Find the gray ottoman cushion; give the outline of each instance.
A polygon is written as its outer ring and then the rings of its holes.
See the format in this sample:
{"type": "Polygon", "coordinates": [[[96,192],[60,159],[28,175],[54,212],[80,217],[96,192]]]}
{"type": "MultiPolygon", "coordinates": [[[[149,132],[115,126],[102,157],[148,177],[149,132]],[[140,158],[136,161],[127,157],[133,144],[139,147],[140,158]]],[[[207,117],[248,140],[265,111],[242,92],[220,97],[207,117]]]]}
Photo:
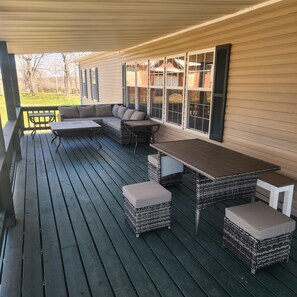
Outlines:
{"type": "Polygon", "coordinates": [[[158,183],[155,180],[146,182],[129,185],[123,187],[123,196],[126,197],[135,208],[140,208],[150,206],[167,202],[171,202],[171,193],[158,183]]]}
{"type": "Polygon", "coordinates": [[[295,221],[274,209],[263,203],[259,201],[260,202],[251,203],[228,208],[226,208],[226,216],[229,220],[248,233],[258,240],[262,240],[279,236],[288,233],[295,231],[295,221]]]}

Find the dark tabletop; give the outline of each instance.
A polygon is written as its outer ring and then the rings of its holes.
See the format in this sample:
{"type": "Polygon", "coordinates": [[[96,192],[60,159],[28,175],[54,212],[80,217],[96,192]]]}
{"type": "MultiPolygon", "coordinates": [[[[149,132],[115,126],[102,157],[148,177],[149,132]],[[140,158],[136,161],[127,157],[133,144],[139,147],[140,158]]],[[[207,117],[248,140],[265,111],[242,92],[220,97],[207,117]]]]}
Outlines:
{"type": "Polygon", "coordinates": [[[193,170],[211,179],[216,179],[221,177],[237,175],[247,173],[256,173],[280,170],[279,166],[257,159],[235,151],[198,139],[174,141],[152,144],[150,145],[159,151],[168,155],[181,162],[188,167],[193,170]]]}

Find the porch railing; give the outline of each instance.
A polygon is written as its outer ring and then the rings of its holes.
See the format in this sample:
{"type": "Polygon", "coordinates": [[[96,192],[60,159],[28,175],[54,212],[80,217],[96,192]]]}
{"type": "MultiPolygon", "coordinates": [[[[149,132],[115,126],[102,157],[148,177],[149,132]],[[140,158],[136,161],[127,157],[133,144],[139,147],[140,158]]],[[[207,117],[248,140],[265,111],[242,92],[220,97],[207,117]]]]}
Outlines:
{"type": "MultiPolygon", "coordinates": [[[[25,131],[27,130],[31,130],[34,128],[34,124],[30,121],[29,116],[29,114],[36,113],[54,113],[56,121],[58,121],[58,115],[59,111],[58,110],[58,106],[24,106],[22,107],[21,108],[21,118],[19,119],[21,128],[25,131]]],[[[35,124],[35,129],[38,130],[44,130],[49,129],[49,128],[48,124],[41,123],[37,124],[36,126],[35,124]]]]}

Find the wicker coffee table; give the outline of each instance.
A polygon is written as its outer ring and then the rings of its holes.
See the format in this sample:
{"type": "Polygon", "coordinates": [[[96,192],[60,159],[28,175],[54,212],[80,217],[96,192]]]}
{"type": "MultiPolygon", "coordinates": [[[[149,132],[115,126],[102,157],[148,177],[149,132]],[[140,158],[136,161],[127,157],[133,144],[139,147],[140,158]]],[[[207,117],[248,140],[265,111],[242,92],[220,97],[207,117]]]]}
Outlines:
{"type": "Polygon", "coordinates": [[[96,141],[101,149],[102,147],[100,143],[96,138],[97,135],[101,132],[102,128],[102,126],[95,122],[89,120],[85,121],[81,120],[83,121],[65,121],[53,123],[50,123],[49,125],[53,134],[54,134],[54,137],[51,142],[53,143],[57,137],[59,140],[56,150],[57,153],[61,143],[61,138],[69,136],[76,136],[84,134],[87,134],[91,139],[96,141]]]}

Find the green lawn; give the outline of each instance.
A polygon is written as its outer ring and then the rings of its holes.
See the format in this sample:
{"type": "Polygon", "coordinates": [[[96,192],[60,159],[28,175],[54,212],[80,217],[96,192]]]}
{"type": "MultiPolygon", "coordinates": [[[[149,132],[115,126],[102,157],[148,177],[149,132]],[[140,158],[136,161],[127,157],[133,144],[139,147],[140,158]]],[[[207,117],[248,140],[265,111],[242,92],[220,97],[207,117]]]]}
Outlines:
{"type": "MultiPolygon", "coordinates": [[[[47,106],[68,105],[79,105],[80,103],[80,96],[78,95],[67,98],[62,94],[48,93],[39,93],[35,96],[30,96],[30,94],[28,93],[22,93],[20,94],[21,100],[21,105],[24,106],[47,106]]],[[[6,122],[7,120],[4,96],[0,95],[0,112],[2,124],[3,127],[6,122]]]]}

